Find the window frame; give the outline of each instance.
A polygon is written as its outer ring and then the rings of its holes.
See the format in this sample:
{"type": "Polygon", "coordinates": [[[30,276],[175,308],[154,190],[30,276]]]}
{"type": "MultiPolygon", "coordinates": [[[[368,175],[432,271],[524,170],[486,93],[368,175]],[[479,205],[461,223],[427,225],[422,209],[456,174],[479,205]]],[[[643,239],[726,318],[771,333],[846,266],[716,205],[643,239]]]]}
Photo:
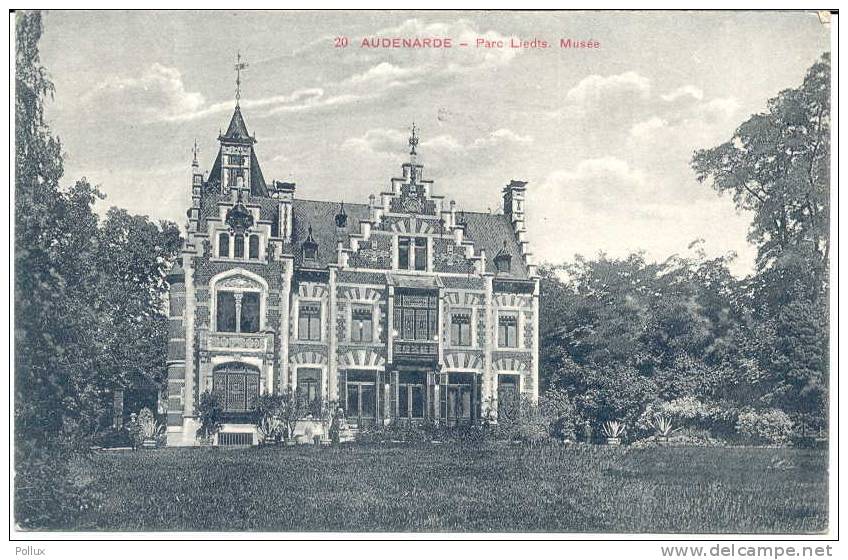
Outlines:
{"type": "Polygon", "coordinates": [[[323,304],[322,300],[304,299],[299,299],[297,306],[298,313],[297,320],[297,340],[304,342],[319,342],[323,340],[322,326],[323,304]],[[304,316],[303,309],[312,306],[317,307],[317,313],[304,316]],[[306,316],[306,333],[303,332],[304,318],[306,316]]]}
{"type": "Polygon", "coordinates": [[[519,338],[520,326],[520,313],[516,310],[510,310],[508,311],[499,311],[497,318],[497,347],[500,349],[516,349],[521,347],[519,338]],[[514,329],[514,340],[510,340],[510,328],[514,329]],[[513,324],[509,325],[510,319],[513,324]],[[504,335],[502,339],[502,331],[504,335]]]}
{"type": "Polygon", "coordinates": [[[231,248],[232,248],[231,239],[231,233],[224,231],[220,231],[218,237],[218,249],[217,253],[219,258],[230,258],[231,248]],[[223,251],[224,247],[226,247],[226,251],[223,251]]]}
{"type": "Polygon", "coordinates": [[[248,250],[247,252],[249,260],[257,260],[261,258],[261,240],[259,234],[253,233],[248,236],[248,250]]]}
{"type": "Polygon", "coordinates": [[[350,318],[349,341],[359,343],[373,343],[375,338],[375,329],[374,308],[373,304],[359,303],[351,303],[350,318]],[[367,334],[367,338],[364,337],[365,329],[356,329],[356,323],[359,320],[368,321],[367,334]],[[363,315],[368,317],[359,319],[356,316],[358,312],[363,315]]]}
{"type": "Polygon", "coordinates": [[[449,338],[451,347],[473,347],[473,330],[474,314],[472,309],[455,309],[450,311],[450,327],[449,338]],[[460,317],[464,318],[467,317],[467,321],[456,322],[455,319],[460,317]],[[456,333],[458,336],[454,336],[454,325],[458,325],[456,333]],[[463,331],[466,331],[467,338],[464,343],[463,331]],[[464,325],[466,328],[462,329],[464,325]]]}
{"type": "Polygon", "coordinates": [[[429,262],[430,248],[430,242],[428,237],[424,236],[405,235],[403,236],[397,236],[397,270],[402,270],[420,272],[426,272],[430,270],[429,262]]]}

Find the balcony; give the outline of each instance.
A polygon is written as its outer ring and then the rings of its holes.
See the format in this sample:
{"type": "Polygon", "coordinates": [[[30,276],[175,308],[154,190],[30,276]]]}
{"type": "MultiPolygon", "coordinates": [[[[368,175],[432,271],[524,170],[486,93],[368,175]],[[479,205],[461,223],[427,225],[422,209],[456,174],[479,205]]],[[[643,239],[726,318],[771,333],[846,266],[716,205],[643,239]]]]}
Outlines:
{"type": "Polygon", "coordinates": [[[247,333],[221,332],[213,332],[203,329],[199,334],[201,351],[210,352],[229,352],[263,354],[268,353],[273,353],[274,347],[274,332],[247,333]]]}
{"type": "Polygon", "coordinates": [[[434,363],[438,361],[438,342],[432,341],[395,341],[393,345],[393,358],[395,362],[434,363]]]}

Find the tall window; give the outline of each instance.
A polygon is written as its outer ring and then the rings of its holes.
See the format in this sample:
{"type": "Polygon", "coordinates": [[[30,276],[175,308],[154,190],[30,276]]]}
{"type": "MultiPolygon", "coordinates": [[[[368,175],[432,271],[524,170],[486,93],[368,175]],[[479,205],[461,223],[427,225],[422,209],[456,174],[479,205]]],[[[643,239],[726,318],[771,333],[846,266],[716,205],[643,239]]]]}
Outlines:
{"type": "Polygon", "coordinates": [[[516,375],[502,375],[498,375],[498,417],[504,419],[513,419],[518,412],[519,404],[519,377],[516,375]]]}
{"type": "Polygon", "coordinates": [[[259,259],[259,236],[254,234],[249,237],[249,259],[259,259]]]}
{"type": "Polygon", "coordinates": [[[399,374],[398,393],[398,417],[407,419],[418,418],[423,418],[424,412],[425,378],[423,374],[415,373],[408,373],[404,372],[399,374]]]}
{"type": "Polygon", "coordinates": [[[298,368],[297,373],[297,390],[301,392],[306,397],[307,401],[310,405],[321,399],[321,370],[316,368],[298,368]]]}
{"type": "Polygon", "coordinates": [[[517,333],[517,324],[518,322],[516,313],[500,313],[498,320],[498,346],[502,348],[514,348],[518,346],[517,333]]]}
{"type": "Polygon", "coordinates": [[[451,315],[451,346],[471,346],[471,316],[470,311],[466,310],[454,311],[451,315]]]}
{"type": "Polygon", "coordinates": [[[230,247],[230,234],[223,232],[219,234],[219,242],[218,253],[219,257],[229,257],[230,247]]]}
{"type": "Polygon", "coordinates": [[[398,268],[405,270],[416,270],[423,271],[427,270],[427,239],[422,237],[399,237],[398,242],[398,268]]]}
{"type": "Polygon", "coordinates": [[[317,302],[301,302],[299,306],[298,327],[298,340],[317,341],[321,340],[321,319],[320,315],[321,309],[321,304],[317,302]]]}
{"type": "Polygon", "coordinates": [[[217,292],[216,299],[216,331],[221,332],[234,332],[255,333],[260,331],[260,294],[256,292],[231,292],[222,290],[217,292]]]}
{"type": "Polygon", "coordinates": [[[244,177],[244,170],[241,168],[230,168],[228,175],[228,186],[234,186],[238,185],[239,179],[244,177]]]}
{"type": "Polygon", "coordinates": [[[376,414],[376,401],[377,397],[376,384],[376,374],[373,372],[358,372],[350,371],[345,374],[345,408],[346,416],[353,419],[370,418],[374,418],[376,414]]]}
{"type": "Polygon", "coordinates": [[[409,269],[411,260],[410,255],[410,238],[400,237],[398,240],[398,269],[409,269]]]}
{"type": "Polygon", "coordinates": [[[232,154],[228,156],[229,165],[238,166],[240,167],[244,165],[244,155],[236,155],[232,154]]]}
{"type": "Polygon", "coordinates": [[[239,363],[229,363],[216,366],[213,372],[213,385],[212,390],[225,413],[245,413],[254,409],[259,395],[259,371],[255,367],[239,363]]]}
{"type": "Polygon", "coordinates": [[[240,331],[246,333],[254,333],[259,332],[260,320],[260,301],[259,294],[255,292],[245,292],[242,297],[240,313],[240,331]]]}
{"type": "Polygon", "coordinates": [[[244,236],[240,234],[236,234],[234,241],[234,258],[244,258],[244,236]]]}
{"type": "Polygon", "coordinates": [[[216,301],[216,321],[217,331],[222,332],[236,332],[237,320],[237,313],[235,296],[234,292],[218,291],[216,301]]]}
{"type": "Polygon", "coordinates": [[[372,342],[373,338],[373,318],[371,306],[359,305],[352,308],[351,342],[372,342]]]}
{"type": "Polygon", "coordinates": [[[395,296],[394,317],[394,326],[398,331],[400,340],[421,340],[431,341],[437,335],[437,322],[438,312],[436,295],[409,293],[400,293],[395,296]]]}

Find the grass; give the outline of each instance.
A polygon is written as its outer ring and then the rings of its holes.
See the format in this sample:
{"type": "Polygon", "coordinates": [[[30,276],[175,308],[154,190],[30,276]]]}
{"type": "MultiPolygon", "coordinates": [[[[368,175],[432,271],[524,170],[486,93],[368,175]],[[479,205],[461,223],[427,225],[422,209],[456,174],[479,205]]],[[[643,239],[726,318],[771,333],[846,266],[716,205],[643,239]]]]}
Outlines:
{"type": "Polygon", "coordinates": [[[418,445],[224,449],[218,448],[169,449],[102,453],[95,457],[96,485],[103,493],[103,507],[87,514],[76,529],[120,531],[330,531],[503,532],[802,533],[824,531],[827,524],[827,454],[820,450],[753,448],[663,448],[643,449],[547,446],[486,444],[472,445],[418,445]]]}

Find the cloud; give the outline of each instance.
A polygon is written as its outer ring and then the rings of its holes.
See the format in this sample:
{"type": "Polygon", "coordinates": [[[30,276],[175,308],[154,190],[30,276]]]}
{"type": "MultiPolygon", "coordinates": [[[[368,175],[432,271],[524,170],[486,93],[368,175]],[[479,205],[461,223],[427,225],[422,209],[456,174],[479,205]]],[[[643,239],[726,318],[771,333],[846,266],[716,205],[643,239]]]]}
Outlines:
{"type": "Polygon", "coordinates": [[[83,99],[94,107],[103,107],[103,113],[109,115],[120,114],[125,118],[147,122],[167,120],[183,114],[196,112],[204,106],[206,98],[200,93],[187,91],[179,70],[153,62],[139,77],[112,77],[98,83],[83,99]]]}
{"type": "Polygon", "coordinates": [[[647,120],[638,122],[631,126],[630,131],[630,135],[637,138],[642,139],[648,138],[657,132],[668,126],[668,122],[665,120],[658,117],[653,117],[647,120]]]}
{"type": "Polygon", "coordinates": [[[562,262],[578,254],[594,256],[600,248],[606,248],[611,256],[623,256],[630,252],[644,250],[650,259],[663,260],[673,254],[690,254],[688,246],[694,239],[707,237],[705,249],[710,256],[724,254],[731,248],[741,255],[744,266],[752,250],[745,240],[750,217],[733,212],[727,201],[714,195],[693,204],[692,199],[678,194],[689,187],[698,188],[694,183],[682,185],[618,157],[605,156],[582,160],[570,168],[556,170],[544,178],[536,187],[528,185],[527,214],[531,245],[538,261],[562,262]]]}
{"type": "Polygon", "coordinates": [[[704,94],[702,90],[692,85],[685,85],[660,96],[664,101],[671,102],[681,98],[690,97],[699,101],[703,99],[704,94]]]}
{"type": "MultiPolygon", "coordinates": [[[[419,145],[419,151],[440,159],[461,154],[465,156],[494,148],[519,144],[530,144],[533,140],[532,136],[518,134],[509,129],[503,128],[494,131],[485,136],[479,137],[464,143],[449,133],[422,139],[419,145]]],[[[409,132],[403,129],[392,129],[379,128],[366,131],[362,136],[349,138],[342,143],[342,148],[368,155],[390,155],[395,156],[407,147],[409,132]]]]}
{"type": "Polygon", "coordinates": [[[584,108],[603,108],[611,104],[625,102],[635,99],[646,99],[650,96],[651,87],[650,80],[633,71],[629,71],[624,73],[605,77],[595,74],[585,77],[566,93],[566,102],[584,108]]]}
{"type": "MultiPolygon", "coordinates": [[[[507,64],[518,55],[517,49],[495,49],[453,48],[448,63],[441,49],[361,49],[355,45],[343,54],[340,62],[354,68],[346,77],[326,81],[315,87],[298,89],[286,94],[242,100],[241,107],[265,110],[254,113],[254,117],[264,117],[280,113],[301,112],[338,107],[380,99],[398,89],[418,85],[426,78],[431,84],[457,75],[507,64]]],[[[232,111],[232,100],[209,104],[201,93],[187,91],[180,70],[154,63],[139,77],[114,77],[97,85],[86,97],[93,105],[106,103],[117,108],[130,119],[141,122],[185,122],[232,111]]],[[[480,31],[468,20],[445,23],[435,22],[427,23],[415,18],[404,21],[401,25],[378,30],[372,37],[450,37],[458,43],[462,41],[473,42],[478,37],[496,40],[508,41],[510,37],[492,30],[480,31]]],[[[261,61],[266,64],[274,59],[261,61]]]]}

